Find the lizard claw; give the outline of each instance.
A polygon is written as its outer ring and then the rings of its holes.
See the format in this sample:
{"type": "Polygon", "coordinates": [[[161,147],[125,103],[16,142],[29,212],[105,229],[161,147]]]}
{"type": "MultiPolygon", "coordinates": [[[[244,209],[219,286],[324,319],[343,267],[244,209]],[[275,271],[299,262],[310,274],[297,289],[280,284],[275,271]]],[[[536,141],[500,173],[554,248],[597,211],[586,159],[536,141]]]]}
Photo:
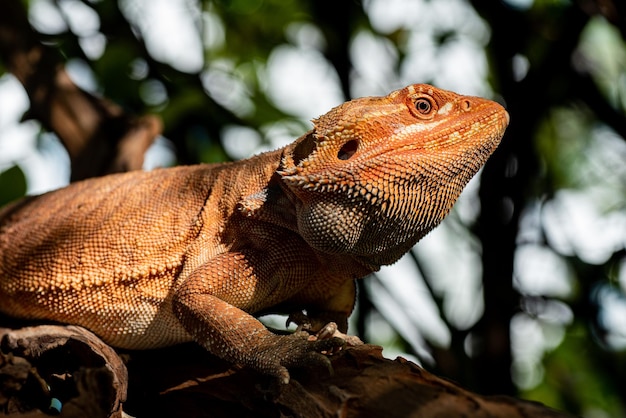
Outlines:
{"type": "Polygon", "coordinates": [[[310,318],[306,314],[301,311],[292,312],[288,317],[286,321],[286,328],[292,323],[297,324],[297,331],[308,331],[312,329],[312,324],[310,318]]]}
{"type": "Polygon", "coordinates": [[[316,335],[318,339],[325,339],[329,338],[333,336],[338,332],[338,328],[336,323],[334,322],[328,322],[316,335]]]}

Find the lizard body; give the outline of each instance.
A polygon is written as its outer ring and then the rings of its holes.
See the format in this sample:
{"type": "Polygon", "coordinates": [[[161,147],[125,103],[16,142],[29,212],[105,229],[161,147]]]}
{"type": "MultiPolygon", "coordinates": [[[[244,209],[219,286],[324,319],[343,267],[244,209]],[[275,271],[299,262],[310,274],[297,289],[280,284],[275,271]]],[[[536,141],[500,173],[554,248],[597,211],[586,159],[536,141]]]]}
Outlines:
{"type": "Polygon", "coordinates": [[[300,336],[277,336],[265,328],[254,316],[270,312],[290,314],[304,310],[317,331],[328,321],[334,321],[344,333],[355,301],[355,280],[396,261],[446,216],[463,188],[497,146],[508,123],[508,114],[500,105],[481,98],[462,96],[427,85],[412,85],[383,97],[367,97],[344,103],[314,121],[314,128],[290,145],[239,162],[160,169],[149,172],[131,172],[82,181],[53,192],[19,201],[0,210],[0,311],[19,318],[49,320],[85,326],[115,347],[138,349],[154,348],[194,340],[219,357],[276,376],[286,383],[289,379],[287,367],[326,360],[317,352],[338,345],[335,339],[308,341],[300,336]]]}

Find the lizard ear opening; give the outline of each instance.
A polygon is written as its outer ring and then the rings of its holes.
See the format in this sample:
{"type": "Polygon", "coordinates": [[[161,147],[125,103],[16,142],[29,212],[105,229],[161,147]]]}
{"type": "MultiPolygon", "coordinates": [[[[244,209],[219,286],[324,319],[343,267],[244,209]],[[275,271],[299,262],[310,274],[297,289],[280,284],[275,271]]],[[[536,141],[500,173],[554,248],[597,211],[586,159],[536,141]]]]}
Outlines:
{"type": "Polygon", "coordinates": [[[358,140],[354,139],[347,142],[342,146],[337,155],[338,159],[343,160],[347,160],[351,158],[356,152],[358,148],[358,140]]]}

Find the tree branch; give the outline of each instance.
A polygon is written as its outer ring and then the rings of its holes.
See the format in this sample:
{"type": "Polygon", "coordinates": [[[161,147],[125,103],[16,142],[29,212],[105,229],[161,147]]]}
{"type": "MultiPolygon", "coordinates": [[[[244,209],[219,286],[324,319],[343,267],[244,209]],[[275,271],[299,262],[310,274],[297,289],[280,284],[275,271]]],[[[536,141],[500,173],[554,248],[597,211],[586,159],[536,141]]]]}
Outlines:
{"type": "Polygon", "coordinates": [[[405,359],[384,359],[381,347],[366,345],[343,350],[330,357],[334,372],[332,376],[325,370],[306,368],[292,370],[292,381],[278,390],[271,378],[248,369],[236,369],[217,359],[195,344],[189,344],[163,349],[128,353],[129,381],[120,359],[89,332],[73,326],[44,326],[13,331],[0,328],[3,352],[13,350],[13,357],[0,356],[0,382],[13,382],[12,388],[0,387],[0,401],[21,407],[23,412],[27,411],[28,399],[33,399],[27,384],[24,371],[10,365],[29,363],[35,366],[31,373],[39,377],[44,385],[48,384],[64,406],[63,416],[84,416],[86,406],[90,406],[93,416],[122,416],[118,403],[126,397],[125,387],[129,384],[128,400],[123,406],[124,411],[133,416],[182,416],[249,417],[301,416],[309,418],[320,417],[442,417],[446,416],[499,417],[564,417],[569,416],[535,403],[502,396],[496,397],[481,396],[435,376],[405,359]],[[100,373],[100,379],[91,379],[94,386],[87,388],[78,386],[77,378],[93,371],[100,373]],[[58,374],[63,374],[65,380],[59,381],[58,374]],[[93,413],[97,405],[103,408],[93,413]]]}

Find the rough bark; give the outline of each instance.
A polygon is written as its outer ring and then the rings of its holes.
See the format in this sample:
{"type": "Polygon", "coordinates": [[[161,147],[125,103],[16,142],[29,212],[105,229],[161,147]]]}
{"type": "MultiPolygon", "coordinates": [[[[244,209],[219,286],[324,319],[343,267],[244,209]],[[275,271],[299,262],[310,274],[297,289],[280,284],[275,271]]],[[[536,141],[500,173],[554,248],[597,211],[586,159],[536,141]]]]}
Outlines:
{"type": "Polygon", "coordinates": [[[290,384],[279,389],[271,379],[248,369],[234,368],[210,355],[193,343],[165,349],[126,353],[119,356],[90,332],[75,326],[41,326],[16,330],[0,329],[0,409],[10,417],[44,416],[52,397],[58,398],[63,404],[61,417],[103,416],[120,417],[127,413],[132,416],[257,417],[297,416],[306,417],[436,417],[459,416],[486,417],[563,417],[568,416],[535,403],[502,396],[482,396],[468,391],[449,381],[436,377],[417,365],[402,358],[391,360],[384,358],[380,346],[365,345],[340,351],[331,357],[334,372],[331,376],[326,370],[305,368],[293,370],[290,384]],[[128,386],[128,399],[121,412],[120,405],[125,399],[128,386]],[[125,359],[129,374],[121,359],[125,359]]]}

